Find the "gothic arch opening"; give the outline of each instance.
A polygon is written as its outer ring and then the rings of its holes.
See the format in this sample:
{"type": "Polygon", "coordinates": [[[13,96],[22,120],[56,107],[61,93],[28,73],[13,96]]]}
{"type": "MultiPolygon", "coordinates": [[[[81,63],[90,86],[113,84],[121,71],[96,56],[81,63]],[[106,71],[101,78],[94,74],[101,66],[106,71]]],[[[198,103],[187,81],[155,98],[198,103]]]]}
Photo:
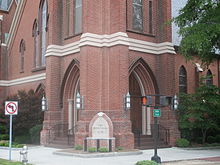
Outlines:
{"type": "Polygon", "coordinates": [[[74,129],[76,124],[76,122],[78,119],[78,113],[76,109],[75,102],[77,93],[80,93],[80,78],[79,63],[77,60],[73,60],[70,64],[65,73],[64,76],[61,88],[60,103],[62,109],[63,107],[63,124],[66,124],[68,128],[67,128],[69,132],[74,133],[74,129]]]}
{"type": "Polygon", "coordinates": [[[155,77],[151,69],[145,61],[141,58],[139,58],[132,63],[129,69],[130,74],[129,79],[129,90],[131,97],[131,101],[130,118],[132,125],[132,132],[135,134],[151,135],[151,125],[150,127],[151,121],[151,116],[150,109],[145,107],[141,105],[141,96],[145,96],[147,95],[160,93],[159,92],[155,77]]]}

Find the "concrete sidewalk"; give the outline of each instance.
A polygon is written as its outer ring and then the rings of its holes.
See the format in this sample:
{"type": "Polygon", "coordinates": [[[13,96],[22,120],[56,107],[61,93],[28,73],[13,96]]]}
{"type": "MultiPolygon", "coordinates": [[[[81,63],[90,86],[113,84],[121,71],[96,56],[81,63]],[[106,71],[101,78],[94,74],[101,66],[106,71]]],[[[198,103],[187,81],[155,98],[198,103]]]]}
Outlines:
{"type": "MultiPolygon", "coordinates": [[[[28,158],[29,162],[35,165],[92,165],[134,165],[137,161],[144,160],[150,160],[154,153],[154,150],[143,150],[143,154],[139,155],[117,156],[109,157],[87,158],[83,158],[72,156],[62,155],[56,155],[52,154],[60,150],[58,149],[39,146],[37,147],[30,147],[28,151],[28,158]]],[[[163,165],[190,165],[190,163],[193,165],[199,165],[198,162],[202,165],[220,165],[220,161],[211,161],[208,159],[215,157],[220,157],[220,149],[204,150],[186,150],[178,148],[167,148],[165,149],[159,149],[158,154],[161,158],[163,165]],[[216,163],[214,164],[207,164],[209,163],[216,163]],[[198,160],[191,160],[196,159],[198,160]]],[[[8,159],[8,155],[9,151],[5,149],[0,149],[0,158],[8,159]]],[[[18,161],[20,160],[20,155],[18,150],[13,150],[12,155],[12,159],[18,161]]]]}

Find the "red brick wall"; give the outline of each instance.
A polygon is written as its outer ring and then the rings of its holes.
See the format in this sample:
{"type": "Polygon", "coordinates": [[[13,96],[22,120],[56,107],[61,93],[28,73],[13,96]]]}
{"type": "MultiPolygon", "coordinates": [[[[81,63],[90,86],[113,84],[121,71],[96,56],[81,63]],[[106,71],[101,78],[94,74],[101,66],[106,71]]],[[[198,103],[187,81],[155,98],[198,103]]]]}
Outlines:
{"type": "MultiPolygon", "coordinates": [[[[72,98],[71,93],[73,89],[71,85],[67,85],[62,83],[67,69],[71,62],[77,59],[79,62],[80,86],[80,93],[84,98],[84,110],[79,110],[79,120],[77,123],[77,129],[76,133],[75,144],[83,144],[84,138],[88,136],[88,124],[96,113],[103,111],[109,116],[113,123],[114,131],[114,137],[116,137],[116,146],[121,146],[127,148],[133,148],[134,144],[134,137],[131,129],[130,112],[123,109],[123,95],[129,91],[129,66],[138,58],[142,58],[150,68],[157,81],[159,93],[172,96],[178,92],[178,72],[181,65],[186,66],[188,78],[188,93],[193,92],[195,87],[195,68],[191,63],[186,63],[182,56],[171,54],[162,54],[158,55],[154,54],[144,53],[129,50],[127,46],[118,45],[111,47],[101,47],[86,46],[80,47],[80,53],[71,54],[63,57],[50,56],[46,58],[47,69],[33,72],[34,52],[34,41],[32,35],[32,29],[34,21],[38,17],[38,13],[40,0],[34,1],[26,1],[25,9],[19,24],[12,47],[8,55],[9,61],[8,65],[9,69],[8,76],[9,80],[33,75],[41,73],[46,73],[46,80],[14,86],[8,88],[8,94],[13,94],[19,89],[23,89],[27,90],[32,88],[36,89],[40,82],[44,83],[46,87],[46,94],[49,104],[49,111],[45,112],[44,130],[42,133],[42,144],[46,143],[45,139],[48,134],[46,129],[57,123],[67,122],[68,114],[68,104],[67,99],[72,98]],[[20,60],[19,47],[21,39],[24,39],[26,48],[24,55],[25,59],[24,73],[20,73],[20,60]],[[63,108],[60,104],[61,96],[61,85],[66,85],[64,90],[69,91],[68,95],[63,95],[63,108]]],[[[158,43],[163,42],[171,42],[170,26],[163,25],[171,18],[171,9],[170,0],[164,1],[161,0],[153,1],[154,10],[153,11],[153,35],[145,35],[132,32],[128,32],[126,18],[132,14],[127,12],[126,0],[109,0],[101,1],[83,0],[83,33],[110,34],[118,32],[127,32],[129,37],[150,42],[158,43]]],[[[66,7],[63,1],[59,0],[48,0],[48,9],[49,15],[47,37],[47,44],[63,45],[80,40],[80,35],[67,37],[65,32],[66,26],[65,13],[66,7]]],[[[171,144],[174,144],[175,140],[179,135],[175,112],[168,108],[163,110],[160,123],[171,130],[171,144]]],[[[217,75],[217,68],[216,63],[210,66],[210,68],[213,74],[217,75]]],[[[217,76],[214,76],[214,84],[217,84],[217,76]]],[[[146,25],[148,20],[146,17],[145,23],[146,25]]],[[[72,21],[69,26],[73,26],[72,21]]],[[[202,73],[206,75],[206,71],[202,73]]]]}
{"type": "MultiPolygon", "coordinates": [[[[213,84],[217,86],[218,86],[218,66],[217,61],[214,61],[208,68],[204,66],[203,69],[205,71],[201,72],[196,72],[196,67],[195,63],[199,63],[201,66],[202,67],[201,63],[202,62],[197,59],[196,59],[192,61],[186,61],[186,59],[182,56],[179,54],[178,53],[175,57],[175,67],[176,85],[176,93],[180,92],[179,91],[179,79],[178,74],[179,76],[179,70],[181,66],[184,66],[186,70],[187,74],[187,91],[188,93],[192,93],[195,91],[196,85],[196,81],[198,81],[196,78],[196,73],[199,74],[199,78],[206,76],[208,69],[210,69],[212,73],[213,77],[213,84]]],[[[198,85],[198,82],[197,83],[198,85]]]]}

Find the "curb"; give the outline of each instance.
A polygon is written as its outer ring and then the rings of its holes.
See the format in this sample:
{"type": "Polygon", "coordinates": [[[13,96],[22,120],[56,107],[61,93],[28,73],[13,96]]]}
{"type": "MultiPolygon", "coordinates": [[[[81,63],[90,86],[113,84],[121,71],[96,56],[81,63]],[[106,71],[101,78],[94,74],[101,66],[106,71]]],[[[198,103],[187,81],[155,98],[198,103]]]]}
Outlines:
{"type": "MultiPolygon", "coordinates": [[[[31,149],[41,147],[39,146],[28,146],[28,150],[31,149]]],[[[0,146],[0,149],[5,150],[9,150],[9,147],[6,147],[0,146]]],[[[22,148],[13,148],[11,149],[17,151],[18,150],[22,150],[22,148]]]]}
{"type": "Polygon", "coordinates": [[[213,147],[201,147],[187,148],[173,147],[174,148],[186,150],[205,150],[216,149],[220,149],[220,146],[217,146],[213,147]]]}
{"type": "Polygon", "coordinates": [[[119,152],[103,153],[87,153],[83,154],[73,153],[60,151],[56,151],[52,153],[55,155],[68,156],[73,156],[83,158],[97,158],[108,157],[123,156],[138,155],[140,155],[144,153],[141,151],[124,152],[119,152]]]}
{"type": "MultiPolygon", "coordinates": [[[[13,150],[17,151],[23,149],[21,148],[10,148],[13,150]]],[[[9,147],[0,147],[0,149],[7,150],[9,150],[9,147]]]]}

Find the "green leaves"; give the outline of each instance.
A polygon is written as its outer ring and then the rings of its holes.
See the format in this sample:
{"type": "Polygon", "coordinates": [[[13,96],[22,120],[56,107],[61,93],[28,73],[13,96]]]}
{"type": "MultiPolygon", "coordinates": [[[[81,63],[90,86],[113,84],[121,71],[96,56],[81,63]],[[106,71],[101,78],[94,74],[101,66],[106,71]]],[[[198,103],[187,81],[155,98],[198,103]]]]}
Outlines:
{"type": "MultiPolygon", "coordinates": [[[[206,132],[211,129],[219,130],[220,120],[220,89],[213,85],[206,85],[202,83],[200,87],[196,89],[195,93],[191,94],[182,94],[180,95],[179,116],[179,125],[181,129],[199,129],[205,137],[206,135],[206,132]]],[[[206,138],[204,137],[203,137],[204,140],[206,138]]]]}
{"type": "MultiPolygon", "coordinates": [[[[18,100],[18,107],[19,105],[18,115],[13,116],[13,124],[14,134],[15,136],[19,136],[29,134],[29,129],[36,125],[41,124],[42,124],[43,120],[43,113],[41,110],[41,95],[37,94],[32,90],[30,90],[27,92],[23,90],[21,90],[15,95],[11,96],[5,100],[18,100]]],[[[9,119],[7,115],[6,117],[4,114],[4,112],[2,108],[0,115],[4,116],[7,124],[9,123],[9,119]]]]}
{"type": "Polygon", "coordinates": [[[185,56],[188,59],[193,59],[194,56],[198,57],[202,60],[203,64],[209,65],[216,57],[217,59],[216,53],[220,48],[220,3],[216,0],[188,0],[186,6],[180,10],[180,15],[173,20],[180,28],[179,33],[183,38],[180,44],[180,50],[181,54],[185,56]]]}

